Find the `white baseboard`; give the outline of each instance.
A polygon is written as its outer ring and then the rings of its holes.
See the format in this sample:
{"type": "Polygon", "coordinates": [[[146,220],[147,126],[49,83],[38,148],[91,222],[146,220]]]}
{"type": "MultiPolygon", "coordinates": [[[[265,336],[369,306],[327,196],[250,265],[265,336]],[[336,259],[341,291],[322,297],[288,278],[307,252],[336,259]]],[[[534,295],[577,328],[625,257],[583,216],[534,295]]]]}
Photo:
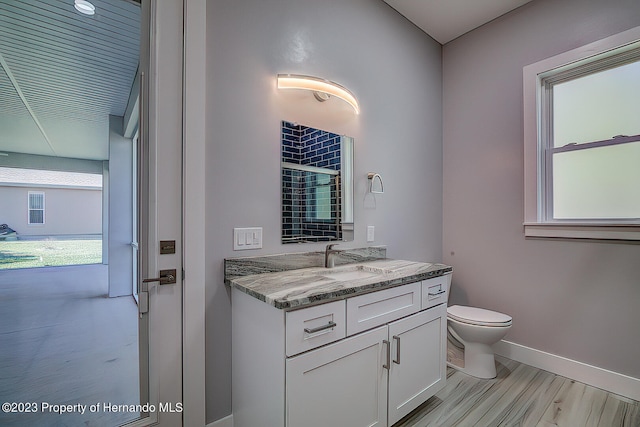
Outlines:
{"type": "Polygon", "coordinates": [[[231,413],[231,415],[213,422],[206,425],[206,427],[233,427],[233,416],[231,413]]]}
{"type": "Polygon", "coordinates": [[[510,359],[572,379],[640,402],[640,379],[628,376],[587,364],[511,342],[503,340],[493,346],[495,353],[510,359]]]}

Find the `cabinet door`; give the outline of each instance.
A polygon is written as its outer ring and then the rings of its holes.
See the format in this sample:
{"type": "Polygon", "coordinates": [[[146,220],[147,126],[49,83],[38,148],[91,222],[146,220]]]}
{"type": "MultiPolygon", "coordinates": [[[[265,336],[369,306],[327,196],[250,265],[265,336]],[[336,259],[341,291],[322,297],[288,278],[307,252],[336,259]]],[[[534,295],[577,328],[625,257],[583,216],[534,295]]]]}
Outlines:
{"type": "Polygon", "coordinates": [[[320,427],[335,426],[366,427],[373,426],[382,427],[387,426],[387,370],[382,367],[387,362],[388,344],[384,344],[388,335],[387,325],[367,332],[288,359],[286,363],[286,413],[287,427],[320,427]]]}
{"type": "Polygon", "coordinates": [[[391,365],[389,373],[389,425],[394,424],[432,396],[444,386],[446,378],[446,304],[442,304],[389,324],[389,339],[391,343],[391,365]]]}

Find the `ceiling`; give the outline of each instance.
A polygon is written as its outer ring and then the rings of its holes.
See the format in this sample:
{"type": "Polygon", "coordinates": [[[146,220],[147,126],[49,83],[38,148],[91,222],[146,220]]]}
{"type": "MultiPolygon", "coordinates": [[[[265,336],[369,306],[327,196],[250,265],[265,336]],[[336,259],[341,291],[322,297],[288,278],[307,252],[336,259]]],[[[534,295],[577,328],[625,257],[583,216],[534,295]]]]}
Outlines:
{"type": "MultiPolygon", "coordinates": [[[[140,9],[137,0],[92,0],[97,12],[92,16],[83,15],[74,9],[73,0],[0,0],[0,130],[0,152],[12,152],[97,160],[108,160],[108,141],[109,115],[124,116],[130,97],[139,61],[140,9]]],[[[383,0],[436,40],[443,44],[529,1],[524,0],[383,0]]]]}
{"type": "Polygon", "coordinates": [[[383,0],[441,44],[445,44],[454,39],[532,0],[383,0]]]}
{"type": "Polygon", "coordinates": [[[108,133],[109,115],[124,116],[138,66],[140,30],[140,8],[137,3],[126,0],[92,0],[97,10],[94,16],[84,15],[75,10],[73,0],[0,0],[0,130],[0,151],[99,160],[108,159],[108,133]]]}

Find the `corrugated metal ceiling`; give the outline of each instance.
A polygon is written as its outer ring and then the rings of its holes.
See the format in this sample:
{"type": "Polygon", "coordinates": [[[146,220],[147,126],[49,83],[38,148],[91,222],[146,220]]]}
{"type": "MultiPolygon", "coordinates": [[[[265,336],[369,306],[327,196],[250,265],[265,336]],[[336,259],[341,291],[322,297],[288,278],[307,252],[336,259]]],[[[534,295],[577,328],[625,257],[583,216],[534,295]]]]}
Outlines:
{"type": "Polygon", "coordinates": [[[140,8],[138,4],[125,0],[93,0],[97,12],[92,16],[82,15],[74,9],[73,0],[0,0],[0,150],[4,151],[100,160],[108,158],[108,115],[123,116],[125,111],[139,62],[140,8]]]}

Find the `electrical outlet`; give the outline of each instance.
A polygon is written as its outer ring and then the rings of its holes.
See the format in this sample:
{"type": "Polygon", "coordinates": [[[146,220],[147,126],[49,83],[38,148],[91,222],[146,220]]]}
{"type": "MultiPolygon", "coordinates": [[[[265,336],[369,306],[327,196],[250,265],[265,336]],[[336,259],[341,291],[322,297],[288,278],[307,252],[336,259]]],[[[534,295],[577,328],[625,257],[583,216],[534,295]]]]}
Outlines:
{"type": "Polygon", "coordinates": [[[373,242],[375,239],[375,227],[373,226],[367,226],[367,242],[373,242]]]}

